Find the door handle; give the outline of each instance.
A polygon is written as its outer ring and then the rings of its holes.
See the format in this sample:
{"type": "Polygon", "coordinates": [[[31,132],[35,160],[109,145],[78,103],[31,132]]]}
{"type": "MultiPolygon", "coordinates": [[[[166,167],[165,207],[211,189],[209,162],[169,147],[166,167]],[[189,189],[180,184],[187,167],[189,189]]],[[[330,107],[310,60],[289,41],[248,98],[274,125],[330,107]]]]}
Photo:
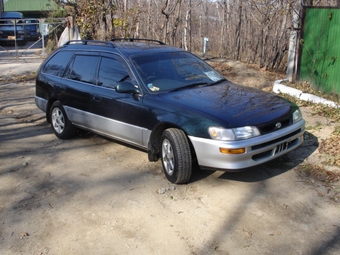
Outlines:
{"type": "Polygon", "coordinates": [[[99,102],[102,101],[102,97],[98,96],[93,96],[93,101],[99,102]]]}

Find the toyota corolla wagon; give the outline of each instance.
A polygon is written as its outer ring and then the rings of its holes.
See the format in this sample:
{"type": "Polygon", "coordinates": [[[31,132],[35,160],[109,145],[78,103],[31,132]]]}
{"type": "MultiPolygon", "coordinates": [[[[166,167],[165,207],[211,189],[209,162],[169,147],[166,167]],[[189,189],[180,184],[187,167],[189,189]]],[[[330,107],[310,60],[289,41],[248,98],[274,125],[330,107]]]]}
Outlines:
{"type": "Polygon", "coordinates": [[[45,114],[56,136],[62,139],[70,138],[76,135],[77,129],[83,129],[127,143],[145,150],[150,161],[157,161],[161,159],[165,175],[170,182],[179,184],[188,182],[192,174],[192,165],[197,165],[203,169],[238,171],[272,160],[298,147],[303,141],[303,137],[305,122],[297,105],[276,95],[251,88],[234,84],[229,81],[205,62],[193,54],[179,48],[169,46],[159,41],[143,39],[114,39],[110,41],[70,41],[51,54],[42,64],[37,74],[35,103],[45,114]]]}

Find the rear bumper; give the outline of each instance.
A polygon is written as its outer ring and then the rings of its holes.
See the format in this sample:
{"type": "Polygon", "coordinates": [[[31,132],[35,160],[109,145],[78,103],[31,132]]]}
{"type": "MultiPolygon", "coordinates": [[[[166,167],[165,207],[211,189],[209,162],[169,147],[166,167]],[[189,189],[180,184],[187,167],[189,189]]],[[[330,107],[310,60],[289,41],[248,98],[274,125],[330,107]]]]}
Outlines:
{"type": "Polygon", "coordinates": [[[47,108],[47,103],[48,103],[46,99],[36,96],[35,97],[35,103],[38,108],[44,112],[46,112],[47,108]]]}
{"type": "Polygon", "coordinates": [[[281,156],[293,150],[301,145],[303,141],[303,136],[305,129],[305,122],[303,119],[298,122],[284,129],[268,134],[246,140],[236,141],[220,141],[189,136],[195,150],[198,162],[199,165],[203,168],[211,168],[228,171],[235,171],[261,164],[281,156]],[[220,152],[220,148],[236,149],[241,148],[245,148],[245,153],[241,154],[223,154],[220,152]]]}

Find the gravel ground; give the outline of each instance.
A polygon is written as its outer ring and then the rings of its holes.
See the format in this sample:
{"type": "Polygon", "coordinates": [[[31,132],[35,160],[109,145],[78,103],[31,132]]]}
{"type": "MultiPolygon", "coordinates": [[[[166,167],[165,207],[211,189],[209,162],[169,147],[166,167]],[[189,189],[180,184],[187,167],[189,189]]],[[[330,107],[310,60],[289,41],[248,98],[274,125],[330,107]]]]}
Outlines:
{"type": "MultiPolygon", "coordinates": [[[[335,125],[324,118],[314,116],[310,108],[302,108],[308,126],[313,127],[322,122],[321,128],[306,132],[306,140],[300,148],[276,160],[241,173],[228,173],[216,171],[195,171],[192,179],[187,185],[174,185],[168,182],[163,174],[160,162],[149,163],[145,152],[94,134],[82,132],[76,138],[64,141],[55,137],[43,114],[34,104],[34,80],[11,82],[1,73],[0,88],[0,254],[195,254],[199,255],[214,254],[262,254],[334,255],[340,252],[340,205],[335,199],[340,194],[339,184],[319,182],[302,170],[304,165],[316,165],[322,162],[318,149],[321,139],[330,135],[335,125]]],[[[244,65],[232,78],[244,77],[246,81],[252,72],[244,65]]],[[[268,80],[263,83],[253,75],[254,84],[267,84],[268,80]]]]}

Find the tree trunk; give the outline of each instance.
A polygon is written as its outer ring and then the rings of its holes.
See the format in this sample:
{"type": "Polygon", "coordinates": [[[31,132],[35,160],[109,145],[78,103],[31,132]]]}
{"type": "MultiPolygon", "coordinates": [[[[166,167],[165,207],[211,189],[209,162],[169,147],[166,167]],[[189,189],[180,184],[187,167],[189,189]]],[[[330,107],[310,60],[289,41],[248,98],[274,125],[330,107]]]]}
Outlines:
{"type": "Polygon", "coordinates": [[[240,37],[242,24],[242,0],[240,0],[239,6],[238,9],[238,22],[236,27],[235,44],[235,50],[234,59],[238,60],[240,59],[240,55],[241,39],[240,37]]]}
{"type": "Polygon", "coordinates": [[[185,21],[184,34],[184,49],[187,50],[188,50],[189,46],[188,48],[188,32],[189,22],[190,18],[191,10],[187,10],[186,15],[185,21]]]}

